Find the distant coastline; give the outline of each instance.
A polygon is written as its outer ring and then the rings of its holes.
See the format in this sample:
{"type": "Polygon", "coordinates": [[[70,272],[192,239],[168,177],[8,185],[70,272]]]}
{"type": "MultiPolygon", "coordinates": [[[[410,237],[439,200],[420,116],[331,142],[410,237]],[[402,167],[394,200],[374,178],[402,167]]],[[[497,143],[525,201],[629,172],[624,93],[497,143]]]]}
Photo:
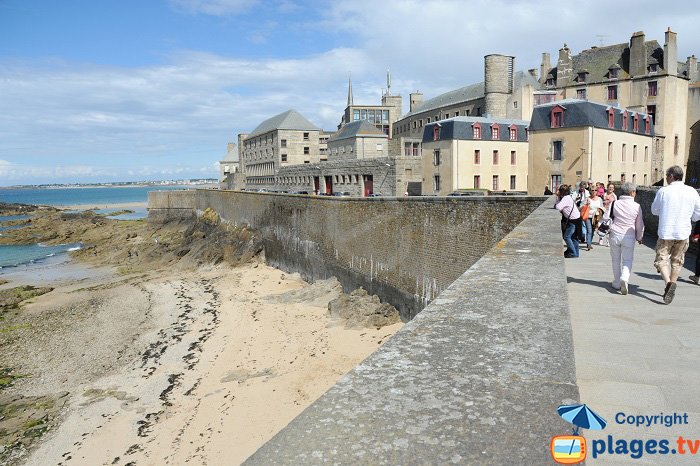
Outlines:
{"type": "Polygon", "coordinates": [[[0,190],[27,189],[58,189],[81,188],[103,188],[154,187],[177,186],[189,186],[193,187],[200,186],[208,186],[218,184],[218,180],[209,178],[204,179],[179,180],[157,181],[118,182],[100,183],[81,183],[59,184],[23,185],[5,186],[0,186],[0,190]]]}

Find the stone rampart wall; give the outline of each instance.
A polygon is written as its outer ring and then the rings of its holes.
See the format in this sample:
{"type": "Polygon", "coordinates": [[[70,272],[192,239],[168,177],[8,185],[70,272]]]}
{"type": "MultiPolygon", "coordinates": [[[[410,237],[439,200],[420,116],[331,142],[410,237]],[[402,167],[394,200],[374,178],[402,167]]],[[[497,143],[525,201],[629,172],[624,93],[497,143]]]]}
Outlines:
{"type": "Polygon", "coordinates": [[[461,464],[466,465],[538,465],[553,464],[549,451],[552,436],[570,433],[571,426],[556,414],[557,405],[575,403],[579,397],[576,379],[559,213],[546,201],[387,342],[305,410],[246,461],[246,465],[292,464],[395,465],[461,464]]]}
{"type": "Polygon", "coordinates": [[[182,218],[185,211],[214,209],[224,221],[235,225],[246,224],[262,232],[268,264],[286,271],[299,273],[310,282],[336,275],[346,291],[362,287],[397,307],[404,321],[411,319],[545,200],[541,197],[419,198],[339,198],[209,190],[179,192],[149,192],[149,220],[164,221],[172,215],[182,218]]]}

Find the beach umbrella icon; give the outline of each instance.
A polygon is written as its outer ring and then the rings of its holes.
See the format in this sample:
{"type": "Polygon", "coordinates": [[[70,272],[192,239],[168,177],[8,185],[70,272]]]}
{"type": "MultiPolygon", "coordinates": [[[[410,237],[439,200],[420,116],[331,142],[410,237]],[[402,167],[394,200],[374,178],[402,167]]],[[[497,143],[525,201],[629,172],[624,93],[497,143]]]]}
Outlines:
{"type": "Polygon", "coordinates": [[[562,405],[557,408],[558,414],[565,420],[576,426],[574,430],[574,435],[578,435],[578,429],[580,428],[596,430],[601,430],[605,428],[608,423],[603,418],[592,410],[585,404],[577,404],[573,405],[562,405]]]}

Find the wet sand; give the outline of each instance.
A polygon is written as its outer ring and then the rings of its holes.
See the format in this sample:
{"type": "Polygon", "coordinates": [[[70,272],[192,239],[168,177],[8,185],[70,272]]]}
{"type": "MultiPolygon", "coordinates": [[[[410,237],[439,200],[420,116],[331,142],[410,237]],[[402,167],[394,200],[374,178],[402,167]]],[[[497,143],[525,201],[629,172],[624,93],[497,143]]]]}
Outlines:
{"type": "Polygon", "coordinates": [[[57,290],[34,299],[21,312],[27,326],[6,333],[0,363],[27,375],[8,390],[28,396],[69,394],[59,421],[21,463],[33,465],[60,464],[239,464],[335,383],[342,376],[396,332],[401,324],[375,329],[349,330],[328,320],[327,302],[338,292],[305,283],[300,278],[255,262],[236,267],[201,267],[193,271],[117,275],[106,269],[93,269],[91,276],[60,283],[57,290]],[[284,293],[307,288],[303,299],[284,293]]]}

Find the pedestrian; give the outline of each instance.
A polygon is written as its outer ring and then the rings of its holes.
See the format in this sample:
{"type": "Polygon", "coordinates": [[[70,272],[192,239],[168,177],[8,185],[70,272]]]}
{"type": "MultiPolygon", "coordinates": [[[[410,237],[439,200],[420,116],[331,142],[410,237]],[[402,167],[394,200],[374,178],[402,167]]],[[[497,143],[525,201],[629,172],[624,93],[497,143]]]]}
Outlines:
{"type": "Polygon", "coordinates": [[[597,187],[597,193],[601,200],[605,193],[605,186],[602,182],[598,182],[596,183],[597,187]]]}
{"type": "Polygon", "coordinates": [[[553,193],[548,186],[545,186],[544,190],[544,194],[542,195],[549,196],[553,194],[553,193]]]}
{"type": "MultiPolygon", "coordinates": [[[[603,196],[603,207],[605,212],[609,211],[611,205],[617,198],[615,192],[615,188],[613,183],[609,183],[607,186],[607,190],[603,196]]],[[[598,245],[609,246],[609,235],[605,234],[600,239],[598,245]]]]}
{"type": "Polygon", "coordinates": [[[621,185],[621,197],[612,203],[610,209],[604,214],[604,219],[612,219],[609,234],[609,243],[613,274],[612,287],[624,295],[628,295],[629,283],[633,262],[635,241],[641,244],[644,232],[643,214],[640,205],[634,201],[636,194],[636,187],[634,183],[626,182],[621,185]]]}
{"type": "Polygon", "coordinates": [[[575,202],[571,195],[571,188],[567,185],[560,185],[557,196],[558,201],[555,208],[561,212],[562,216],[561,222],[562,226],[563,238],[567,247],[563,257],[567,258],[574,258],[579,257],[579,240],[581,220],[579,211],[575,204],[575,202]]]}
{"type": "Polygon", "coordinates": [[[694,282],[696,284],[700,284],[700,220],[695,225],[693,232],[691,236],[691,242],[695,243],[697,247],[696,251],[695,274],[689,277],[690,281],[694,282]]]}
{"type": "Polygon", "coordinates": [[[595,187],[591,187],[590,191],[590,195],[584,202],[584,209],[581,209],[581,213],[586,225],[586,242],[588,251],[592,250],[592,242],[593,232],[597,229],[599,221],[603,212],[603,206],[602,199],[598,195],[595,187]],[[585,208],[587,211],[587,215],[583,215],[585,208]]]}
{"type": "Polygon", "coordinates": [[[609,183],[607,187],[607,190],[603,196],[603,204],[605,211],[609,210],[611,203],[615,201],[617,197],[615,193],[615,188],[613,183],[609,183]]]}
{"type": "Polygon", "coordinates": [[[700,196],[696,190],[683,183],[683,169],[679,166],[672,166],[666,172],[666,181],[668,185],[659,189],[651,206],[652,214],[659,216],[658,229],[658,239],[656,245],[656,256],[654,264],[664,280],[665,286],[663,297],[664,303],[670,304],[674,298],[677,285],[677,280],[683,266],[685,254],[688,248],[691,231],[691,221],[700,220],[700,196]]]}

